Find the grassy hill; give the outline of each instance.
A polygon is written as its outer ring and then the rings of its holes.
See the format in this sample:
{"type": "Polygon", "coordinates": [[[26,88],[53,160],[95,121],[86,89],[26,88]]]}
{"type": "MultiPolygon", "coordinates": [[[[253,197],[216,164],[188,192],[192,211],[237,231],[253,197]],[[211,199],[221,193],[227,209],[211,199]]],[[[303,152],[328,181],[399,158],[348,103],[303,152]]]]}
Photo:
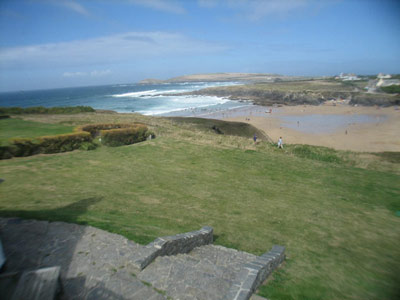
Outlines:
{"type": "Polygon", "coordinates": [[[157,135],[157,139],[133,145],[113,148],[101,147],[92,151],[76,151],[62,154],[42,155],[0,161],[0,174],[4,181],[0,185],[0,216],[14,216],[89,224],[109,231],[118,233],[141,243],[146,243],[159,236],[194,230],[206,224],[215,227],[216,243],[260,255],[274,244],[287,246],[287,261],[267,285],[261,288],[260,293],[270,299],[394,299],[399,296],[398,282],[400,266],[400,219],[395,213],[400,210],[399,157],[396,153],[370,155],[345,152],[319,147],[288,145],[283,151],[263,140],[256,145],[242,130],[234,129],[228,134],[219,134],[200,121],[196,124],[175,119],[153,118],[132,114],[81,114],[50,116],[24,116],[26,120],[71,126],[84,123],[137,121],[146,123],[157,135]]]}
{"type": "Polygon", "coordinates": [[[9,139],[14,138],[35,138],[40,136],[49,135],[55,135],[60,134],[69,133],[73,132],[73,126],[68,126],[56,124],[48,124],[40,122],[28,121],[20,119],[14,118],[9,118],[5,119],[0,119],[0,145],[5,145],[9,143],[9,139]]]}

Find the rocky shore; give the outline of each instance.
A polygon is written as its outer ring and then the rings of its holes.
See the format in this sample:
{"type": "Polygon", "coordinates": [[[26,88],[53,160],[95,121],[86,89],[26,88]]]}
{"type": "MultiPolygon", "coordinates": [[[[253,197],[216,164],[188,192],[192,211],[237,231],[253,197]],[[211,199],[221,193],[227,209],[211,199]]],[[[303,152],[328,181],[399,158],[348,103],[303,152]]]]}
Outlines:
{"type": "Polygon", "coordinates": [[[348,99],[351,105],[360,105],[371,106],[375,105],[384,106],[400,105],[400,95],[391,95],[382,93],[370,94],[359,91],[352,91],[306,90],[299,91],[291,90],[270,89],[260,88],[255,85],[245,85],[241,86],[208,88],[188,93],[190,95],[215,96],[228,98],[231,100],[251,100],[255,105],[270,106],[275,104],[292,105],[301,105],[305,104],[312,105],[318,105],[328,100],[348,99]]]}

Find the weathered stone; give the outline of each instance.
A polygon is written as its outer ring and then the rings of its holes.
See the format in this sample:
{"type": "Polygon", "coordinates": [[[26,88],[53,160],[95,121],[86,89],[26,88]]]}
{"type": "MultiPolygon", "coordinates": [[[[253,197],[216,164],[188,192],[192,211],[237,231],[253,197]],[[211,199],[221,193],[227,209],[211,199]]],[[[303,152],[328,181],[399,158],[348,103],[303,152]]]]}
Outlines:
{"type": "Polygon", "coordinates": [[[283,261],[285,248],[284,247],[275,245],[270,251],[258,257],[254,260],[248,263],[244,264],[241,271],[237,273],[236,277],[229,291],[226,293],[225,300],[229,300],[233,299],[238,300],[246,300],[250,299],[251,295],[258,287],[281,262],[283,261]]]}
{"type": "Polygon", "coordinates": [[[59,289],[59,283],[60,267],[53,267],[49,268],[45,268],[37,270],[29,271],[24,272],[19,280],[13,296],[11,299],[14,300],[23,300],[27,299],[38,300],[52,300],[55,298],[56,294],[59,289]]]}
{"type": "MultiPolygon", "coordinates": [[[[258,286],[284,258],[284,247],[274,247],[271,251],[260,256],[218,246],[209,245],[213,240],[211,227],[204,227],[197,231],[159,238],[145,246],[134,243],[119,235],[113,234],[91,227],[64,223],[0,218],[0,232],[7,261],[6,272],[16,272],[28,269],[60,266],[60,276],[63,289],[61,300],[90,299],[164,299],[168,296],[178,299],[248,299],[258,286]],[[159,293],[155,289],[165,291],[166,295],[159,293]],[[142,282],[149,282],[149,287],[142,282]]],[[[7,282],[15,279],[12,275],[7,282]]]]}

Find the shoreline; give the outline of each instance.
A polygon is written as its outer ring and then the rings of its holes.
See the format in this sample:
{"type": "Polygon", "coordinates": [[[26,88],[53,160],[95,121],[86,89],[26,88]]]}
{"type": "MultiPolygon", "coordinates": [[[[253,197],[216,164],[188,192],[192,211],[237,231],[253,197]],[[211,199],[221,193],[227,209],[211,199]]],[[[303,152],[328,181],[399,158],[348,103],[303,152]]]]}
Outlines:
{"type": "Polygon", "coordinates": [[[318,106],[306,105],[294,106],[272,107],[272,113],[264,113],[271,107],[265,107],[255,106],[252,108],[227,114],[223,116],[211,116],[215,118],[228,121],[244,122],[252,125],[262,130],[275,142],[282,136],[284,144],[304,144],[329,147],[339,150],[348,150],[360,152],[369,152],[400,151],[400,111],[393,107],[378,108],[373,107],[342,105],[335,106],[326,104],[318,106]],[[330,132],[311,133],[302,130],[302,123],[298,123],[299,129],[290,128],[281,117],[295,116],[304,117],[313,115],[330,116],[334,115],[341,116],[369,116],[377,119],[375,122],[341,124],[335,129],[330,132]]]}
{"type": "Polygon", "coordinates": [[[186,116],[248,123],[263,131],[275,142],[282,136],[284,144],[304,144],[329,147],[338,150],[347,150],[361,152],[382,152],[389,151],[400,152],[400,110],[394,106],[387,107],[353,106],[346,104],[333,105],[328,103],[316,106],[312,105],[283,106],[277,107],[252,105],[252,104],[226,110],[210,111],[199,114],[186,116]],[[328,130],[321,129],[318,133],[310,132],[301,121],[297,124],[298,128],[283,119],[299,117],[300,120],[308,118],[319,117],[315,124],[316,128],[323,128],[328,120],[323,119],[341,118],[345,120],[357,120],[349,122],[340,121],[328,130]],[[357,121],[363,118],[368,120],[363,122],[357,121]]]}

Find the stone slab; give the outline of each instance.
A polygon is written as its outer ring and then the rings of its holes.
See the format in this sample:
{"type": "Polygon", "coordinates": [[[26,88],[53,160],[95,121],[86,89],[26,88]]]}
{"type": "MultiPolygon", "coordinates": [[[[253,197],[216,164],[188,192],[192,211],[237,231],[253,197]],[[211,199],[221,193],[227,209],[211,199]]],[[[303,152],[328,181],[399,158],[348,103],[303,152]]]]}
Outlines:
{"type": "Polygon", "coordinates": [[[13,296],[11,299],[14,300],[24,300],[28,299],[35,300],[53,300],[60,288],[59,283],[60,267],[51,267],[37,270],[29,271],[24,272],[19,280],[13,296]]]}

